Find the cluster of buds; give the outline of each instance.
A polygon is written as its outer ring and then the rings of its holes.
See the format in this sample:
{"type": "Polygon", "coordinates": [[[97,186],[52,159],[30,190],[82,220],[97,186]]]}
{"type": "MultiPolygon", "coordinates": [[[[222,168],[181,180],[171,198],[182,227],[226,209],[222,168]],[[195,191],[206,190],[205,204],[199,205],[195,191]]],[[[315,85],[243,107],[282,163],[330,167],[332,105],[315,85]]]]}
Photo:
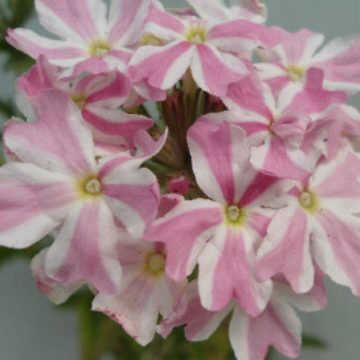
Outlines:
{"type": "Polygon", "coordinates": [[[294,309],[316,312],[326,306],[325,276],[351,289],[354,295],[360,296],[360,159],[355,149],[360,133],[360,113],[346,103],[348,96],[360,90],[360,36],[333,40],[319,50],[324,40],[323,36],[305,29],[293,34],[277,27],[265,27],[266,7],[257,0],[232,0],[229,7],[220,0],[187,0],[191,8],[166,10],[157,0],[111,0],[108,8],[102,0],[35,0],[36,8],[42,25],[59,39],[49,39],[25,29],[9,30],[7,42],[37,60],[36,64],[17,80],[17,103],[28,120],[13,118],[5,124],[3,145],[7,163],[0,168],[0,245],[23,249],[49,235],[55,240],[32,260],[32,269],[40,290],[56,303],[64,302],[82,286],[88,286],[94,293],[93,310],[101,311],[117,322],[141,345],[149,344],[156,332],[166,337],[174,327],[184,325],[187,339],[194,341],[207,339],[230,313],[229,338],[238,360],[263,360],[270,345],[288,357],[297,357],[301,346],[301,323],[294,309]],[[157,102],[157,111],[151,111],[148,101],[157,102]]]}

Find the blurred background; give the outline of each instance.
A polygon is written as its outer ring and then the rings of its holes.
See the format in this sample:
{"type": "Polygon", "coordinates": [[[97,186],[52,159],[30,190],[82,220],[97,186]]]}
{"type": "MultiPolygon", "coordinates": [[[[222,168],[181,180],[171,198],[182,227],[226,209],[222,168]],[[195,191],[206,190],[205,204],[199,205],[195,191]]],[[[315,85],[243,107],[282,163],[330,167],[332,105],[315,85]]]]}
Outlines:
{"type": "MultiPolygon", "coordinates": [[[[56,308],[43,296],[39,293],[30,272],[28,257],[18,257],[4,256],[0,255],[0,360],[82,360],[79,344],[85,340],[80,338],[80,327],[85,324],[73,307],[63,308],[56,308]]],[[[360,360],[360,299],[353,297],[348,289],[328,283],[329,304],[326,310],[311,314],[300,314],[306,336],[314,336],[322,341],[304,338],[311,346],[304,348],[299,360],[360,360]],[[323,349],[322,342],[327,345],[323,349]]],[[[329,39],[354,33],[360,33],[360,0],[263,0],[268,4],[269,14],[268,25],[279,25],[290,31],[296,31],[305,27],[325,34],[329,39]]],[[[29,60],[17,57],[15,52],[9,61],[8,53],[3,51],[4,47],[3,37],[7,26],[19,26],[27,13],[31,14],[23,26],[42,32],[41,29],[31,9],[31,1],[21,0],[22,7],[10,22],[7,6],[17,3],[12,0],[0,0],[0,123],[16,111],[8,100],[13,99],[15,90],[15,80],[19,72],[25,71],[31,64],[29,60]]],[[[191,354],[191,359],[207,359],[220,360],[219,356],[211,354],[219,342],[223,343],[223,338],[218,336],[210,340],[208,348],[205,343],[196,354],[191,354]]],[[[162,0],[165,5],[171,7],[185,7],[185,1],[177,0],[162,0]]],[[[135,356],[126,351],[117,358],[123,360],[134,360],[135,356]]],[[[145,356],[141,359],[162,360],[166,357],[156,357],[156,352],[150,356],[145,356]]],[[[360,96],[350,99],[352,105],[360,107],[360,96]]],[[[132,340],[126,340],[135,353],[140,350],[133,344],[132,340]]],[[[270,359],[277,360],[285,358],[275,354],[270,359]]],[[[167,344],[158,340],[156,346],[163,347],[167,344]]],[[[174,356],[167,356],[165,360],[175,360],[174,356]]],[[[178,359],[189,360],[184,355],[178,359]]],[[[104,360],[111,359],[104,356],[104,360]]],[[[229,360],[233,357],[229,355],[229,360]]]]}

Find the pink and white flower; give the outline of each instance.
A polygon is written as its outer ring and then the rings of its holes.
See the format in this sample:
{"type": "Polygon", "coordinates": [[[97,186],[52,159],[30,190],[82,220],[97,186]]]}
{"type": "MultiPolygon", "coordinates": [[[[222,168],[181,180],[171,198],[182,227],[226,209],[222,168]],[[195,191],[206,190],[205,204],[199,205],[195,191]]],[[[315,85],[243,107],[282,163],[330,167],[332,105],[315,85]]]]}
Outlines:
{"type": "Polygon", "coordinates": [[[326,293],[320,272],[317,276],[316,286],[308,294],[297,295],[292,292],[288,285],[282,282],[276,282],[271,298],[265,310],[259,316],[253,317],[248,315],[234,302],[219,312],[210,312],[202,307],[197,288],[194,282],[189,285],[186,293],[180,300],[172,315],[161,322],[158,331],[165,339],[173,328],[185,324],[185,335],[188,340],[195,341],[205,340],[212,334],[227,315],[232,312],[229,330],[230,341],[237,360],[264,360],[271,345],[281,353],[292,358],[299,356],[301,344],[301,322],[292,306],[302,311],[316,311],[326,307],[326,293]]]}
{"type": "Polygon", "coordinates": [[[307,29],[303,29],[296,33],[290,33],[276,26],[273,30],[278,32],[282,39],[280,43],[277,47],[272,49],[269,58],[269,52],[263,59],[271,61],[267,63],[256,64],[256,67],[260,70],[262,77],[268,81],[275,91],[279,91],[282,87],[291,82],[302,82],[308,70],[315,67],[321,69],[324,73],[324,84],[327,89],[347,91],[352,94],[360,91],[360,72],[359,68],[360,44],[360,39],[359,35],[354,35],[344,38],[338,38],[331,41],[319,51],[317,51],[323,43],[325,37],[321,34],[313,32],[307,29]]]}
{"type": "Polygon", "coordinates": [[[109,10],[103,0],[80,0],[76,1],[68,0],[36,0],[35,4],[39,19],[44,28],[60,39],[54,40],[41,36],[30,30],[20,28],[13,30],[9,30],[7,40],[11,45],[36,59],[41,55],[45,55],[53,64],[70,69],[69,73],[76,75],[84,72],[101,73],[116,69],[124,70],[132,54],[131,48],[136,44],[149,8],[151,0],[111,0],[109,10]]]}
{"type": "Polygon", "coordinates": [[[121,271],[115,251],[118,241],[118,227],[120,223],[136,238],[141,237],[156,215],[159,200],[158,185],[155,177],[148,169],[138,169],[143,160],[131,157],[127,154],[123,153],[96,161],[91,133],[83,119],[79,110],[68,98],[65,94],[57,90],[49,90],[42,93],[38,100],[39,118],[33,123],[13,123],[7,126],[4,139],[7,148],[14,153],[20,161],[10,163],[0,168],[0,191],[2,200],[0,206],[0,245],[17,248],[23,248],[31,245],[56,229],[56,239],[46,255],[46,272],[55,280],[68,284],[85,280],[94,286],[98,291],[108,293],[115,291],[120,279],[121,271]]]}
{"type": "Polygon", "coordinates": [[[265,240],[259,248],[257,266],[258,274],[264,279],[270,278],[279,273],[283,274],[294,290],[298,293],[303,293],[312,288],[314,279],[314,263],[318,264],[324,273],[337,283],[350,287],[355,295],[360,296],[360,284],[358,275],[360,259],[360,246],[359,209],[360,185],[359,179],[360,169],[360,158],[347,147],[341,150],[333,160],[321,162],[311,177],[293,188],[288,195],[287,205],[278,211],[270,223],[265,240]]]}
{"type": "MultiPolygon", "coordinates": [[[[94,298],[92,309],[103,312],[115,321],[122,325],[125,331],[143,346],[149,343],[153,338],[156,332],[156,328],[159,314],[165,317],[169,316],[172,312],[175,305],[186,288],[187,281],[177,282],[173,281],[165,274],[166,252],[163,244],[159,243],[135,242],[130,238],[128,244],[124,243],[124,236],[122,242],[118,246],[119,261],[122,268],[122,280],[116,294],[110,296],[98,295],[94,298]]],[[[179,199],[177,196],[162,196],[160,207],[160,214],[164,215],[178,203],[179,199]]]]}
{"type": "Polygon", "coordinates": [[[270,176],[259,173],[252,168],[249,162],[249,151],[244,132],[238,127],[227,123],[217,124],[201,117],[189,131],[188,139],[194,173],[199,187],[212,200],[200,199],[182,202],[165,216],[157,220],[145,236],[146,240],[162,242],[166,244],[167,254],[166,272],[175,280],[182,280],[192,273],[197,262],[199,266],[199,288],[202,305],[209,310],[217,311],[226,307],[234,297],[239,304],[248,314],[257,315],[264,309],[271,293],[271,281],[259,282],[254,272],[255,252],[266,233],[266,229],[274,210],[262,208],[266,204],[270,207],[276,197],[287,189],[288,185],[270,176]]]}
{"type": "Polygon", "coordinates": [[[223,99],[225,103],[232,111],[214,115],[210,114],[209,118],[220,120],[230,121],[242,127],[248,136],[251,146],[251,162],[254,167],[262,171],[276,176],[301,180],[307,178],[313,169],[318,156],[314,158],[302,149],[304,138],[314,122],[323,117],[331,110],[334,105],[341,104],[347,100],[344,92],[323,90],[323,73],[317,69],[310,69],[307,74],[306,84],[302,86],[295,84],[290,85],[283,89],[278,96],[274,96],[269,86],[261,81],[254,73],[237,83],[230,85],[227,97],[223,99]]]}
{"type": "Polygon", "coordinates": [[[217,96],[225,96],[228,85],[241,79],[248,71],[247,62],[237,56],[237,55],[254,49],[259,46],[269,47],[278,44],[277,36],[263,26],[246,20],[236,20],[215,24],[194,17],[183,19],[166,12],[160,3],[156,1],[151,8],[144,31],[143,42],[145,46],[140,47],[136,52],[130,63],[129,72],[132,81],[136,83],[144,82],[154,88],[166,90],[174,86],[184,75],[189,68],[193,77],[200,88],[217,96]]]}
{"type": "MultiPolygon", "coordinates": [[[[121,73],[116,71],[100,74],[65,79],[61,78],[58,68],[50,64],[44,56],[40,56],[36,65],[31,68],[29,72],[18,79],[17,85],[23,94],[18,96],[18,102],[24,113],[32,118],[36,118],[35,114],[37,106],[37,99],[43,90],[54,89],[59,89],[68,95],[81,111],[83,117],[91,129],[96,146],[96,154],[101,156],[105,154],[115,154],[120,151],[128,151],[132,153],[141,152],[144,140],[147,136],[147,131],[153,124],[153,120],[144,116],[133,114],[129,114],[120,109],[130,95],[130,83],[127,77],[121,73]]],[[[158,142],[154,142],[153,153],[146,154],[150,156],[159,151],[162,146],[164,138],[158,142]]]]}

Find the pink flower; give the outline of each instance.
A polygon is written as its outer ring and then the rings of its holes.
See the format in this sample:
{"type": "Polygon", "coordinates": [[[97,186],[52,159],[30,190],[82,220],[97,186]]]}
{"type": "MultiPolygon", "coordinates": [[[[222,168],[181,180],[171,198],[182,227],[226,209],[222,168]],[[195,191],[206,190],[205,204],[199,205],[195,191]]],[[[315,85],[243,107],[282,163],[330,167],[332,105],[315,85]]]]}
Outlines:
{"type": "Polygon", "coordinates": [[[185,335],[188,340],[195,341],[201,341],[206,339],[212,334],[227,315],[232,312],[229,328],[229,338],[237,360],[265,360],[270,345],[286,356],[293,358],[299,356],[301,344],[301,322],[292,306],[302,311],[316,311],[325,307],[327,302],[325,288],[322,282],[322,275],[318,273],[315,287],[308,294],[297,295],[292,292],[288,285],[282,282],[276,282],[270,301],[264,311],[255,317],[248,316],[234,301],[220,312],[210,312],[202,307],[195,281],[189,285],[187,291],[179,301],[172,314],[161,322],[158,331],[163,337],[167,337],[174,327],[186,324],[185,335]]]}
{"type": "Polygon", "coordinates": [[[57,228],[56,238],[46,257],[46,272],[53,278],[66,284],[85,280],[96,287],[98,291],[107,293],[115,291],[120,279],[121,271],[114,251],[118,241],[118,229],[115,222],[121,223],[135,238],[141,237],[156,215],[158,204],[158,186],[155,176],[146,169],[138,169],[143,160],[134,158],[125,153],[96,161],[91,133],[82,118],[79,110],[68,98],[65,94],[57,90],[49,90],[42,93],[38,99],[39,117],[35,122],[26,124],[14,123],[7,126],[4,139],[7,148],[15,154],[19,160],[3,166],[0,170],[0,192],[2,200],[0,206],[0,243],[6,247],[23,248],[31,245],[57,228]]]}
{"type": "Polygon", "coordinates": [[[287,205],[278,211],[270,223],[265,240],[259,248],[257,269],[260,276],[265,279],[273,277],[277,273],[283,274],[296,292],[301,293],[309,291],[313,287],[314,275],[314,263],[318,264],[323,271],[335,282],[350,287],[354,295],[360,295],[360,284],[358,275],[360,259],[359,209],[360,185],[358,178],[360,171],[360,158],[346,146],[337,155],[333,160],[321,162],[310,178],[294,187],[288,195],[287,205]]]}
{"type": "Polygon", "coordinates": [[[57,36],[60,40],[53,40],[38,35],[32,31],[24,29],[9,30],[7,39],[10,44],[36,59],[41,55],[46,55],[50,62],[56,65],[69,68],[74,75],[84,72],[100,73],[116,69],[124,69],[131,56],[131,47],[136,43],[146,17],[151,0],[127,0],[121,1],[111,0],[109,10],[102,0],[79,0],[75,1],[69,0],[36,0],[35,3],[40,21],[44,28],[57,36]]]}
{"type": "MultiPolygon", "coordinates": [[[[18,87],[23,93],[25,100],[20,97],[18,102],[25,113],[32,118],[37,117],[33,113],[37,107],[37,99],[44,90],[56,88],[64,92],[79,108],[84,119],[90,127],[96,146],[96,154],[100,156],[114,154],[120,151],[128,151],[132,153],[141,152],[147,137],[147,131],[153,124],[153,120],[144,116],[133,114],[129,114],[118,108],[124,104],[130,93],[130,83],[127,77],[121,73],[115,71],[102,74],[90,75],[65,79],[60,77],[59,70],[54,66],[48,63],[44,56],[40,56],[36,65],[32,67],[28,73],[20,77],[17,82],[18,87]],[[29,112],[29,101],[32,106],[29,112]]],[[[151,156],[163,146],[163,138],[153,145],[152,153],[146,155],[151,156]]]]}
{"type": "Polygon", "coordinates": [[[199,266],[199,288],[202,305],[209,310],[216,311],[223,309],[234,298],[247,313],[257,316],[264,308],[271,293],[271,282],[259,282],[254,272],[255,251],[266,233],[266,229],[274,210],[263,208],[264,204],[270,207],[276,197],[287,189],[287,184],[280,182],[275,178],[256,172],[249,163],[249,152],[244,132],[238,127],[225,123],[217,124],[203,118],[198,120],[188,133],[188,139],[194,173],[199,187],[212,200],[200,199],[182,202],[165,216],[157,220],[145,236],[146,240],[165,242],[167,251],[167,259],[166,272],[175,280],[182,280],[192,273],[197,262],[199,266]]]}
{"type": "MultiPolygon", "coordinates": [[[[125,331],[143,346],[149,343],[155,335],[159,314],[163,317],[169,316],[172,312],[175,305],[184,291],[187,283],[186,281],[178,282],[173,281],[165,274],[166,252],[163,244],[158,243],[134,242],[133,238],[128,239],[129,243],[125,244],[123,236],[122,241],[118,246],[119,261],[122,268],[122,280],[116,294],[110,296],[98,295],[94,298],[92,309],[103,312],[112,319],[122,325],[125,331]]],[[[179,199],[173,196],[165,196],[161,198],[160,213],[167,212],[178,203],[179,199]]]]}
{"type": "Polygon", "coordinates": [[[351,93],[355,93],[359,91],[360,87],[360,71],[358,66],[360,53],[360,37],[355,35],[344,38],[338,38],[333,40],[326,45],[318,52],[317,51],[324,41],[324,35],[304,29],[296,33],[290,33],[280,28],[276,27],[271,29],[277,32],[282,38],[280,44],[272,50],[273,55],[264,57],[265,60],[270,60],[269,63],[256,64],[257,68],[261,71],[262,77],[268,81],[276,91],[280,90],[283,86],[291,82],[302,82],[308,70],[315,67],[320,69],[324,72],[325,88],[335,90],[342,90],[351,93]]]}
{"type": "Polygon", "coordinates": [[[261,25],[245,20],[239,20],[229,21],[214,25],[207,21],[193,17],[183,19],[166,12],[157,0],[151,8],[144,31],[143,42],[145,46],[140,47],[136,52],[130,63],[129,72],[132,81],[136,83],[144,82],[154,88],[166,90],[174,86],[183,76],[190,67],[194,80],[200,88],[217,96],[225,96],[228,85],[239,80],[248,72],[247,65],[237,55],[254,49],[258,46],[273,46],[277,44],[278,40],[270,30],[261,25]]]}
{"type": "Polygon", "coordinates": [[[270,88],[254,74],[247,77],[235,84],[230,85],[229,90],[224,102],[233,111],[214,115],[208,115],[209,118],[235,123],[245,130],[251,145],[251,156],[250,160],[253,166],[259,170],[275,176],[300,180],[307,178],[314,168],[317,158],[305,152],[302,146],[309,130],[315,121],[320,119],[336,105],[346,102],[346,94],[339,91],[329,91],[323,89],[323,73],[317,69],[310,69],[306,75],[307,79],[305,85],[293,84],[286,87],[275,97],[270,88]]]}

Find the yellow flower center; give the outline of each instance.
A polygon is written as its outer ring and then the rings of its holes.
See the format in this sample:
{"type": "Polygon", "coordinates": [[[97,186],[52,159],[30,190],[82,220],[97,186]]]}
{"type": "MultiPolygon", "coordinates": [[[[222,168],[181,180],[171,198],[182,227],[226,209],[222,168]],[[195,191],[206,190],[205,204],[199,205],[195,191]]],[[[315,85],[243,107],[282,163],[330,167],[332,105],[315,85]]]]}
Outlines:
{"type": "Polygon", "coordinates": [[[140,42],[142,45],[150,45],[159,46],[163,44],[163,41],[159,38],[153,34],[151,33],[145,33],[141,39],[140,42]]]}
{"type": "Polygon", "coordinates": [[[299,203],[303,209],[307,211],[307,212],[314,213],[318,211],[319,207],[319,202],[315,194],[309,190],[306,190],[301,193],[298,198],[299,203]]]}
{"type": "Polygon", "coordinates": [[[75,95],[71,96],[72,101],[77,105],[80,110],[82,110],[84,109],[86,104],[87,98],[84,94],[73,94],[75,95]]]}
{"type": "Polygon", "coordinates": [[[296,65],[289,65],[286,69],[287,74],[291,80],[291,81],[296,82],[302,79],[306,72],[306,69],[303,67],[296,65]]]}
{"type": "Polygon", "coordinates": [[[234,226],[241,226],[245,224],[247,217],[247,213],[245,209],[241,208],[236,205],[231,205],[229,206],[225,206],[224,211],[225,220],[227,225],[234,226]]]}
{"type": "Polygon", "coordinates": [[[104,40],[100,39],[98,39],[93,41],[92,41],[88,47],[88,52],[90,56],[95,56],[102,57],[109,53],[112,49],[112,45],[108,42],[104,40]]]}
{"type": "Polygon", "coordinates": [[[84,179],[83,179],[78,182],[78,187],[79,191],[83,197],[96,197],[100,195],[101,195],[103,187],[101,181],[95,176],[91,176],[84,179]]]}
{"type": "Polygon", "coordinates": [[[206,42],[207,38],[208,30],[205,24],[201,22],[195,22],[190,25],[185,34],[185,37],[187,41],[193,44],[201,44],[206,42]]]}
{"type": "Polygon", "coordinates": [[[149,253],[146,257],[144,267],[144,271],[148,274],[152,276],[157,276],[163,274],[165,269],[166,261],[166,255],[162,253],[149,253]]]}

